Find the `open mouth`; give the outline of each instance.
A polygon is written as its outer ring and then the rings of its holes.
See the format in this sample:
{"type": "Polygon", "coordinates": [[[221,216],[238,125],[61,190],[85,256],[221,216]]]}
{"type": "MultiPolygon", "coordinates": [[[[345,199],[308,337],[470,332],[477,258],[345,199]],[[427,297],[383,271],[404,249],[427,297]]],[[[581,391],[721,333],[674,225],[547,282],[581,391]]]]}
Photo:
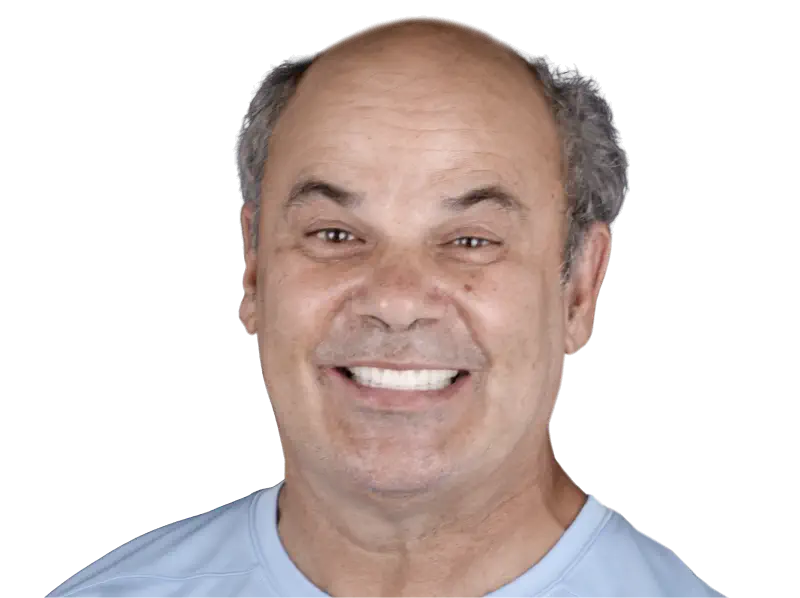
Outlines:
{"type": "Polygon", "coordinates": [[[475,387],[470,383],[471,373],[467,370],[450,369],[444,372],[432,370],[430,374],[408,374],[404,375],[380,374],[359,368],[332,366],[325,369],[334,380],[333,390],[338,388],[337,396],[369,410],[376,410],[381,413],[390,412],[425,412],[431,409],[445,409],[444,405],[467,405],[475,387]],[[460,401],[453,401],[457,397],[464,399],[460,401]]]}
{"type": "MultiPolygon", "coordinates": [[[[335,367],[334,369],[345,377],[356,382],[356,378],[350,368],[344,367],[335,367]]],[[[457,381],[464,377],[469,376],[469,372],[466,370],[459,370],[457,374],[451,378],[448,385],[453,384],[457,381]]]]}

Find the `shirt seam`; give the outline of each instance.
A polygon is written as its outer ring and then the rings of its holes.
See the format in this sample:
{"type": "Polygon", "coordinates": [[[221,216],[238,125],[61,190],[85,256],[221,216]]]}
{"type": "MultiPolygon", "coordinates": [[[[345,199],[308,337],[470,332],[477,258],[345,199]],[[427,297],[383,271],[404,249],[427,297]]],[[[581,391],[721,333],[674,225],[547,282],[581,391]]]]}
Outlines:
{"type": "Polygon", "coordinates": [[[257,534],[255,528],[255,521],[257,506],[258,503],[267,489],[261,489],[256,495],[250,504],[248,518],[248,527],[252,549],[256,558],[257,565],[253,568],[258,568],[264,581],[269,589],[277,595],[281,595],[280,589],[273,583],[270,569],[257,538],[257,534]]]}

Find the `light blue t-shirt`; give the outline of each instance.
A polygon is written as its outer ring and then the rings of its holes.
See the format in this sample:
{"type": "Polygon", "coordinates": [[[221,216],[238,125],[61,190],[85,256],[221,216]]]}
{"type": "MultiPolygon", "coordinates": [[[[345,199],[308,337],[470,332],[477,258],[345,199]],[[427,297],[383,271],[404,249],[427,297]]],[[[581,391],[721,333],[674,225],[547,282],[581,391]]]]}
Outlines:
{"type": "MultiPolygon", "coordinates": [[[[291,560],[281,544],[277,528],[277,498],[283,482],[209,512],[164,526],[133,540],[111,552],[80,572],[51,592],[52,596],[328,596],[307,579],[291,560]]],[[[488,595],[497,597],[520,596],[580,597],[585,596],[722,596],[697,577],[673,552],[636,530],[620,515],[590,496],[583,508],[552,549],[537,563],[518,578],[488,595]]]]}

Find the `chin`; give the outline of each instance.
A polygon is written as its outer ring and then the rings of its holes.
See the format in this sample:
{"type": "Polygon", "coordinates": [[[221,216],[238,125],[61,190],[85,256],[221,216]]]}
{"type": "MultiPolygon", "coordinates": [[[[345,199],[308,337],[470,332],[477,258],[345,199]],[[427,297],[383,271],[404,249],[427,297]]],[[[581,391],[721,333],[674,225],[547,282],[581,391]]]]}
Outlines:
{"type": "Polygon", "coordinates": [[[405,496],[414,495],[429,491],[435,488],[449,477],[449,472],[443,471],[412,471],[406,470],[388,471],[384,470],[380,471],[362,470],[358,471],[351,471],[351,481],[359,490],[378,495],[389,496],[405,496]]]}

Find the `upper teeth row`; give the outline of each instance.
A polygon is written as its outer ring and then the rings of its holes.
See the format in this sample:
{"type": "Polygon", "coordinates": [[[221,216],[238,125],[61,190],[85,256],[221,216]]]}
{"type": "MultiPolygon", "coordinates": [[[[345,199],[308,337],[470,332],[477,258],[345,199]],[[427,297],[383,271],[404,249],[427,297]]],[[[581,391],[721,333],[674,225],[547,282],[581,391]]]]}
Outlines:
{"type": "Polygon", "coordinates": [[[449,385],[457,374],[459,370],[397,370],[368,367],[353,367],[348,369],[357,382],[365,386],[402,390],[436,390],[444,388],[449,385]]]}

